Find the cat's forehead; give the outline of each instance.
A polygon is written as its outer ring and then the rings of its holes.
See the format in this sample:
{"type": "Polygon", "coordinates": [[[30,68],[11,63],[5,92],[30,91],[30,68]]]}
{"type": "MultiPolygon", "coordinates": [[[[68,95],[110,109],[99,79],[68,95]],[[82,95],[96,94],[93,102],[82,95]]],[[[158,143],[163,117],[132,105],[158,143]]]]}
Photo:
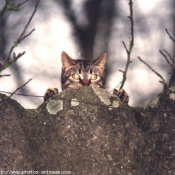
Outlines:
{"type": "Polygon", "coordinates": [[[86,69],[92,65],[93,65],[93,61],[87,60],[82,60],[78,59],[80,60],[74,60],[76,65],[81,68],[85,68],[86,69]]]}
{"type": "Polygon", "coordinates": [[[90,64],[94,61],[83,59],[74,59],[75,63],[90,64]]]}

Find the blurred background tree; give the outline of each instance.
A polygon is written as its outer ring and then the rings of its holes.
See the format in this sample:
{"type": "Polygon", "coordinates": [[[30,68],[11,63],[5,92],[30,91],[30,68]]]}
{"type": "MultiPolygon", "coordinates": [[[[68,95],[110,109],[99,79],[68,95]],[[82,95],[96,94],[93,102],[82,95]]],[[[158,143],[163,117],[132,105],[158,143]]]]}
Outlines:
{"type": "MultiPolygon", "coordinates": [[[[127,17],[129,14],[128,0],[121,1],[117,0],[51,0],[49,1],[41,1],[36,14],[31,24],[32,28],[36,28],[35,32],[16,49],[21,51],[27,51],[24,58],[20,58],[19,63],[12,66],[8,71],[12,72],[13,80],[5,78],[0,79],[0,90],[5,90],[10,91],[21,84],[21,82],[25,82],[26,78],[33,78],[29,85],[22,89],[20,93],[25,93],[39,95],[43,95],[47,87],[61,86],[55,81],[59,81],[61,65],[59,61],[59,66],[55,65],[61,51],[65,50],[68,54],[74,58],[78,58],[78,52],[82,53],[86,59],[94,59],[106,52],[108,53],[107,67],[106,72],[106,88],[110,90],[118,85],[122,78],[122,74],[118,70],[124,68],[127,56],[121,41],[124,41],[128,46],[130,34],[130,22],[127,17]],[[13,88],[9,89],[7,81],[13,84],[13,88]]],[[[175,34],[175,0],[165,0],[147,1],[133,0],[135,39],[134,49],[132,55],[132,63],[129,69],[126,84],[124,87],[130,95],[130,105],[139,106],[145,105],[153,96],[161,91],[162,87],[157,77],[148,69],[137,60],[137,55],[144,59],[163,75],[168,82],[170,67],[159,53],[159,49],[166,49],[172,55],[174,55],[175,49],[174,43],[170,40],[165,31],[166,27],[174,38],[175,34]]],[[[36,2],[35,0],[30,0],[18,11],[8,11],[0,20],[0,62],[5,58],[10,46],[21,31],[25,23],[32,11],[36,2]]],[[[27,103],[22,103],[27,107],[36,107],[42,100],[31,98],[26,98],[27,103]]],[[[19,102],[25,99],[22,97],[14,96],[19,102]]],[[[23,0],[13,0],[13,3],[18,3],[23,0]]],[[[0,5],[1,10],[5,2],[3,0],[0,5]]]]}

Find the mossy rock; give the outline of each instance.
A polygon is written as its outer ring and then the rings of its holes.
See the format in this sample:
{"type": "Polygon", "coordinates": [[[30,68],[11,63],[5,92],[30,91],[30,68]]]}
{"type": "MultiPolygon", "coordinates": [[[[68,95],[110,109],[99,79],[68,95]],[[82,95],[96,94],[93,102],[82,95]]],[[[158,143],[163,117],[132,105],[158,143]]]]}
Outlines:
{"type": "Polygon", "coordinates": [[[60,93],[41,105],[35,110],[24,109],[20,104],[4,95],[0,95],[0,114],[1,118],[0,127],[0,147],[1,145],[0,153],[1,157],[0,162],[0,171],[12,170],[25,171],[23,170],[44,171],[70,171],[66,173],[76,174],[137,174],[141,175],[154,174],[171,174],[175,173],[175,159],[174,155],[175,149],[175,125],[175,87],[157,96],[157,100],[153,100],[144,108],[133,108],[123,103],[114,95],[112,95],[104,89],[100,89],[88,87],[82,87],[84,88],[68,89],[60,93]]]}

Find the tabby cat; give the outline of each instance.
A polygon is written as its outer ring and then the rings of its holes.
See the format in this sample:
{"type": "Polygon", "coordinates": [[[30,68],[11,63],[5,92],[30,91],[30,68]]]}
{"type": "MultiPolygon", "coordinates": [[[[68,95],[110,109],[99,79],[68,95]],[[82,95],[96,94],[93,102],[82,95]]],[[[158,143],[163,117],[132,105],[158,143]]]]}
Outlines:
{"type": "MultiPolygon", "coordinates": [[[[100,57],[93,61],[83,60],[75,60],[70,57],[67,53],[63,51],[61,56],[62,64],[61,82],[62,86],[62,90],[64,90],[68,88],[81,87],[86,86],[90,86],[100,88],[104,88],[104,74],[106,59],[107,54],[106,53],[100,56],[100,57]]],[[[118,90],[114,89],[113,93],[120,97],[121,101],[127,102],[129,101],[129,97],[127,93],[122,89],[118,90]]],[[[58,93],[58,89],[56,88],[49,88],[46,92],[44,96],[44,101],[45,101],[54,95],[58,93]]]]}

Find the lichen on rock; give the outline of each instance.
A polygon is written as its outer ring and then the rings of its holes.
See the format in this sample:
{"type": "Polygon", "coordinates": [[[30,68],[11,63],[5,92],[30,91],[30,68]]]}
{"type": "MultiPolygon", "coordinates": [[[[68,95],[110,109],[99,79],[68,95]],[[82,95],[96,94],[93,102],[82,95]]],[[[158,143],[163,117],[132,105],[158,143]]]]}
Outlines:
{"type": "Polygon", "coordinates": [[[78,106],[79,105],[79,101],[75,98],[73,99],[71,99],[71,106],[78,106]]]}
{"type": "Polygon", "coordinates": [[[61,100],[49,100],[46,107],[47,111],[51,114],[55,114],[59,111],[63,109],[63,101],[61,100]]]}
{"type": "Polygon", "coordinates": [[[0,162],[0,171],[15,170],[31,170],[36,171],[48,170],[52,171],[56,170],[63,171],[69,170],[73,175],[78,174],[127,174],[152,175],[174,173],[175,171],[174,157],[175,147],[175,132],[174,128],[175,118],[175,102],[172,90],[169,90],[160,94],[145,108],[133,108],[119,101],[119,99],[109,93],[104,89],[97,89],[89,87],[68,89],[60,93],[38,107],[37,110],[29,110],[25,109],[13,100],[9,99],[4,95],[0,95],[0,147],[1,145],[0,153],[1,157],[0,162]]]}
{"type": "Polygon", "coordinates": [[[169,93],[169,96],[171,100],[175,100],[175,93],[171,93],[170,95],[169,93]]]}
{"type": "Polygon", "coordinates": [[[110,97],[107,91],[104,91],[104,89],[95,88],[93,87],[94,92],[100,99],[105,105],[111,105],[110,97]]]}
{"type": "Polygon", "coordinates": [[[154,108],[158,105],[159,99],[159,97],[157,95],[156,98],[155,96],[151,102],[148,103],[150,104],[146,105],[152,108],[154,108]]]}

